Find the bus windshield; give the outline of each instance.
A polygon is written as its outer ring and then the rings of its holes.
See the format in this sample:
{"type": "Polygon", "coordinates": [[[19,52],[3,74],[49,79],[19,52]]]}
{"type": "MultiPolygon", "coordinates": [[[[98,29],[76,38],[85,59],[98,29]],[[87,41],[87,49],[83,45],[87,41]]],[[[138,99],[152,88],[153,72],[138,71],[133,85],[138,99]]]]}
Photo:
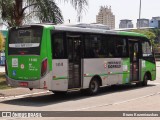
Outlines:
{"type": "Polygon", "coordinates": [[[40,55],[40,46],[42,35],[42,27],[23,27],[25,28],[21,28],[15,29],[17,28],[12,28],[9,32],[9,47],[8,45],[9,49],[8,54],[11,55],[40,55]]]}

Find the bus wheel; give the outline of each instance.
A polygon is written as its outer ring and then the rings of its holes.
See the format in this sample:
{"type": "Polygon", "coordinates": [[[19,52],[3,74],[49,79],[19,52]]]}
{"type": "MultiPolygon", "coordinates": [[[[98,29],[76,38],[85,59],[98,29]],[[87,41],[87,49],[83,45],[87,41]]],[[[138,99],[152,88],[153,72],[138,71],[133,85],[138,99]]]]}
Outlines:
{"type": "Polygon", "coordinates": [[[99,90],[99,85],[100,87],[99,82],[96,78],[93,78],[90,83],[89,88],[88,87],[87,91],[89,95],[93,95],[97,94],[99,90]]]}
{"type": "Polygon", "coordinates": [[[142,83],[142,86],[147,86],[148,81],[148,77],[146,73],[145,75],[142,83]]]}
{"type": "Polygon", "coordinates": [[[32,89],[34,88],[29,88],[30,91],[34,90],[32,89]]]}

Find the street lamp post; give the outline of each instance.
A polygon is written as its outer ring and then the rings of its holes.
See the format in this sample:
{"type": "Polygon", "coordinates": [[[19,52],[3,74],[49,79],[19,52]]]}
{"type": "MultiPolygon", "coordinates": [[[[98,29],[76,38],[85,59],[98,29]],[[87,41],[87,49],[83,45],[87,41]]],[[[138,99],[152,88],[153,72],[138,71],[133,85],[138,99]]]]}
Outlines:
{"type": "Polygon", "coordinates": [[[139,13],[139,22],[138,26],[139,24],[138,28],[140,28],[140,24],[141,14],[141,0],[140,0],[139,13]]]}

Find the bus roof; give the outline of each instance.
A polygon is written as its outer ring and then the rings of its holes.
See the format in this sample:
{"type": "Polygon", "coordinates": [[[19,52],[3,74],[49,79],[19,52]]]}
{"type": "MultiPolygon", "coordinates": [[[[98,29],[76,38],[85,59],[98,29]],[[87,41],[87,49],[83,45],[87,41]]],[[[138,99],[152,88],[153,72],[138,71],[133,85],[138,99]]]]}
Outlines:
{"type": "Polygon", "coordinates": [[[128,36],[139,37],[143,37],[147,38],[147,37],[146,35],[134,32],[123,31],[111,30],[102,29],[94,28],[87,28],[74,26],[70,24],[65,25],[65,24],[56,25],[52,24],[47,24],[43,23],[45,24],[37,24],[25,25],[21,27],[36,26],[42,26],[46,28],[52,28],[56,30],[64,31],[79,32],[96,33],[104,34],[117,35],[128,36]]]}
{"type": "Polygon", "coordinates": [[[147,36],[146,35],[134,32],[122,31],[108,30],[103,29],[91,28],[87,28],[75,27],[63,25],[56,25],[54,26],[55,30],[67,31],[78,32],[76,31],[81,32],[95,33],[108,34],[119,35],[128,36],[143,37],[147,38],[147,36]]]}

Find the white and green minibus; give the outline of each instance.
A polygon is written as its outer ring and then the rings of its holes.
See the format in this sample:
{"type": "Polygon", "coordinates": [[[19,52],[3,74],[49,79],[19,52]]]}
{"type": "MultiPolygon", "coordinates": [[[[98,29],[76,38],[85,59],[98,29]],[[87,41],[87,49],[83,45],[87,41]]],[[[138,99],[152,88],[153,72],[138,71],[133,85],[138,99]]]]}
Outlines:
{"type": "Polygon", "coordinates": [[[5,64],[6,71],[7,81],[10,86],[20,87],[24,87],[32,89],[46,89],[52,91],[56,93],[65,92],[75,90],[83,90],[92,95],[98,92],[100,87],[107,86],[124,84],[135,83],[139,85],[146,86],[148,79],[152,81],[156,79],[156,67],[154,55],[151,44],[148,38],[144,35],[138,33],[119,31],[114,31],[102,29],[94,28],[87,28],[78,26],[60,25],[35,24],[33,25],[26,25],[19,27],[12,27],[9,31],[6,43],[6,48],[5,52],[6,56],[6,66],[5,64]]]}

